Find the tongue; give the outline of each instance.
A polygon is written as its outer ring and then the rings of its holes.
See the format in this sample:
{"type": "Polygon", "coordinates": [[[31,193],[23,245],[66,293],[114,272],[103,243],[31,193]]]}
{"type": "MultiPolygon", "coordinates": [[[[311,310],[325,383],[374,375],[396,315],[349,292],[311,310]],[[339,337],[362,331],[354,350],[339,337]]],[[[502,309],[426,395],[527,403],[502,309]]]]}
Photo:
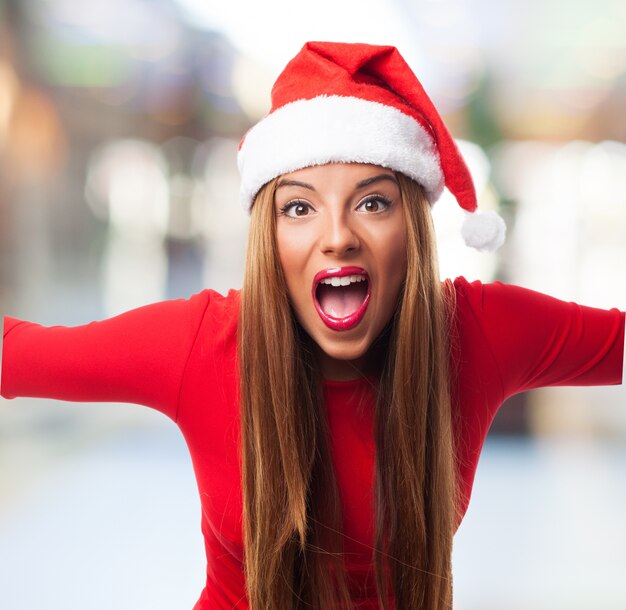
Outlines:
{"type": "Polygon", "coordinates": [[[343,318],[355,312],[363,302],[367,293],[367,285],[364,281],[343,286],[335,287],[325,284],[320,284],[317,291],[317,299],[323,311],[329,316],[336,318],[343,318]]]}

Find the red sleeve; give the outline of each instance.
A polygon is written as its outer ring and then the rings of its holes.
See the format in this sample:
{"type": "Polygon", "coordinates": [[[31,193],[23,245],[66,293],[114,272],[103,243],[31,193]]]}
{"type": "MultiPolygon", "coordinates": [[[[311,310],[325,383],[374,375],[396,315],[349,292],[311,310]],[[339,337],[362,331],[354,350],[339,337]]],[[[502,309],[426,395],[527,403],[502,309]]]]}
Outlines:
{"type": "Polygon", "coordinates": [[[52,398],[69,401],[104,401],[137,403],[156,408],[176,421],[179,394],[186,363],[197,334],[202,318],[210,300],[211,291],[206,290],[188,299],[181,299],[161,302],[138,308],[106,320],[75,327],[47,327],[5,316],[0,393],[6,399],[20,396],[52,398]]]}
{"type": "Polygon", "coordinates": [[[472,282],[464,296],[471,301],[471,309],[490,352],[501,381],[503,398],[522,391],[545,386],[582,385],[609,385],[621,383],[623,372],[625,314],[617,309],[605,310],[562,301],[534,291],[498,282],[487,284],[472,282]]]}

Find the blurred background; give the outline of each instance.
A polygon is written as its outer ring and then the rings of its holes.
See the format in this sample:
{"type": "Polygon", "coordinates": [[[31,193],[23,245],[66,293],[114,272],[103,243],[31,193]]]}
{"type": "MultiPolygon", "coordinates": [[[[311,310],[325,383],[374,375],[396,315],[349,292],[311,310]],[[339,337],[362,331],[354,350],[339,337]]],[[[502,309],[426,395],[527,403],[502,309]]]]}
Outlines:
{"type": "MultiPolygon", "coordinates": [[[[189,296],[207,286],[222,291],[241,285],[247,219],[237,204],[236,146],[243,133],[268,110],[271,82],[304,41],[314,39],[372,42],[397,46],[422,81],[460,143],[474,175],[483,209],[498,208],[508,223],[508,243],[495,255],[474,254],[461,245],[459,208],[445,197],[434,208],[443,276],[511,282],[591,306],[626,308],[626,6],[621,0],[503,0],[351,0],[302,4],[280,0],[218,3],[205,0],[0,0],[0,313],[47,324],[81,324],[157,300],[189,296]]],[[[8,610],[55,609],[191,609],[202,588],[204,573],[199,504],[189,458],[178,430],[164,416],[134,405],[66,404],[27,399],[0,401],[0,605],[8,610]]],[[[623,387],[546,389],[514,397],[502,408],[492,428],[480,463],[470,510],[455,539],[455,609],[623,609],[626,605],[626,393],[623,387]]]]}

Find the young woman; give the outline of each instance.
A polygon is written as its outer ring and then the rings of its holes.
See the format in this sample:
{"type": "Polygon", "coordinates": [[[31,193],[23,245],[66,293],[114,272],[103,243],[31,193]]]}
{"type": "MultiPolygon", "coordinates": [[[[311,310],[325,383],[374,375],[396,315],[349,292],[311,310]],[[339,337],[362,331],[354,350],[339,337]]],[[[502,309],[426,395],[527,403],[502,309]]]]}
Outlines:
{"type": "Polygon", "coordinates": [[[582,307],[517,287],[464,280],[439,282],[429,207],[446,184],[469,215],[465,239],[479,249],[498,247],[504,236],[499,219],[478,214],[470,176],[446,128],[413,74],[394,48],[309,42],[286,68],[274,86],[272,112],[246,135],[241,145],[242,203],[252,214],[243,290],[223,296],[207,289],[189,299],[158,303],[78,328],[48,328],[5,317],[2,395],[135,402],[161,410],[178,424],[189,446],[202,502],[202,529],[207,549],[207,581],[196,609],[394,608],[400,610],[449,608],[452,604],[451,553],[453,535],[467,507],[480,450],[494,414],[505,399],[516,392],[547,385],[620,384],[623,374],[624,312],[582,307]]]}

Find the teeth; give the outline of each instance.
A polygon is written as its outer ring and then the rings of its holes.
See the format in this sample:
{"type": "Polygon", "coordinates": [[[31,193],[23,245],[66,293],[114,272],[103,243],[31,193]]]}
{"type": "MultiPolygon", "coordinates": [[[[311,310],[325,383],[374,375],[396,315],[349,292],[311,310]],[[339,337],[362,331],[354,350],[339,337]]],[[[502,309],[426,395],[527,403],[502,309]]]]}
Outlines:
{"type": "Polygon", "coordinates": [[[362,282],[366,279],[364,275],[348,275],[350,276],[336,277],[328,277],[323,279],[320,283],[335,286],[335,287],[342,286],[346,286],[352,283],[362,282]]]}

